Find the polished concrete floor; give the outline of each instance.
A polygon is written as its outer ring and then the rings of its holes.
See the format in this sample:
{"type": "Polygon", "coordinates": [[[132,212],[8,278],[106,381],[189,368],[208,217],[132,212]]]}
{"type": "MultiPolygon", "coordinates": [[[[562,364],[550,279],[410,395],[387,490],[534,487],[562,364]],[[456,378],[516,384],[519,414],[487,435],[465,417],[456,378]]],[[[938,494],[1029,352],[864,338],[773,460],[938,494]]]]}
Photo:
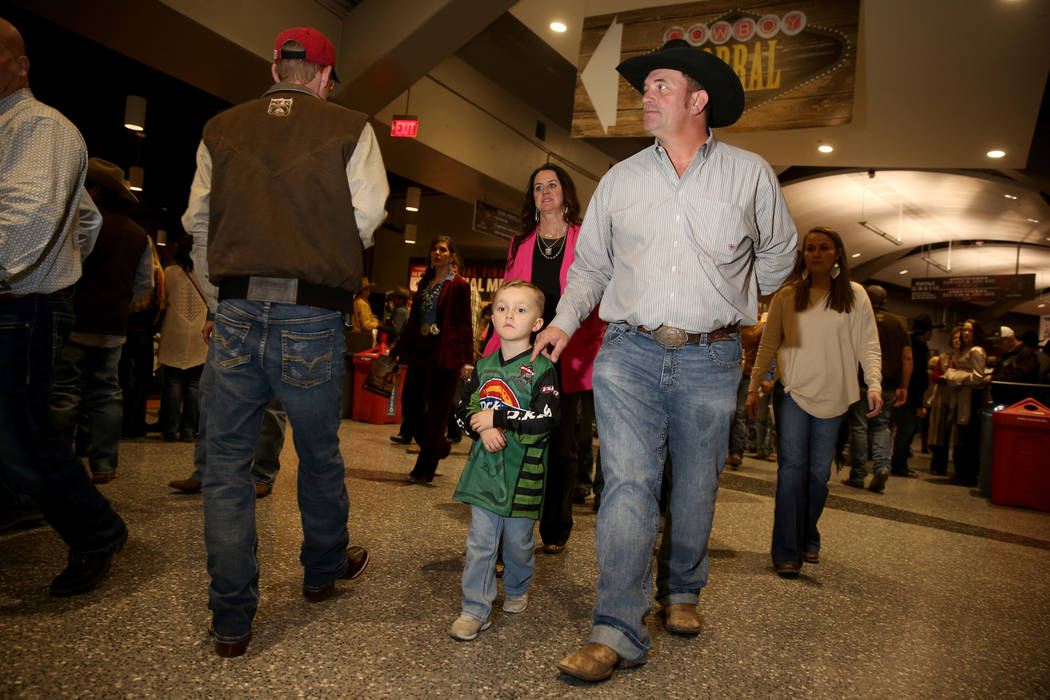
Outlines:
{"type": "MultiPolygon", "coordinates": [[[[206,630],[209,618],[200,496],[173,494],[165,483],[190,474],[192,445],[150,439],[122,442],[118,480],[100,487],[129,524],[131,536],[104,583],[95,592],[69,599],[49,598],[46,585],[65,563],[65,547],[46,526],[0,533],[0,697],[572,697],[919,697],[923,698],[1050,697],[1050,513],[993,505],[972,491],[921,472],[917,479],[892,479],[883,495],[848,488],[834,475],[822,524],[823,560],[792,581],[775,577],[768,556],[776,465],[747,458],[739,470],[723,473],[711,543],[711,581],[700,598],[705,630],[695,640],[670,636],[650,618],[654,644],[648,663],[593,686],[558,673],[555,663],[586,640],[595,592],[594,524],[591,503],[576,506],[574,534],[562,555],[538,554],[529,607],[522,615],[495,614],[493,625],[473,642],[455,642],[446,631],[458,612],[460,576],[469,509],[450,498],[470,443],[458,444],[431,488],[405,482],[414,457],[387,440],[395,427],[344,421],[341,435],[351,502],[350,541],[370,548],[373,562],[360,580],[339,583],[342,594],[318,606],[302,600],[298,549],[301,533],[295,494],[296,458],[289,440],[274,495],[258,502],[262,597],[248,654],[228,661],[214,655],[206,630]]],[[[918,454],[913,466],[924,471],[928,463],[918,454]]]]}

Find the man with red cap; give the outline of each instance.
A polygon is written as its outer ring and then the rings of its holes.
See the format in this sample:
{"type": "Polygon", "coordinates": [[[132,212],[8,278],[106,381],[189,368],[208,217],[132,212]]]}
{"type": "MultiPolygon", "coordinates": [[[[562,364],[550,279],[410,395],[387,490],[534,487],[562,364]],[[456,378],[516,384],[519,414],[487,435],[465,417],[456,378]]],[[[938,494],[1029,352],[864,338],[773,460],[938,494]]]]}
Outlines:
{"type": "Polygon", "coordinates": [[[642,664],[652,643],[645,619],[653,603],[652,553],[657,536],[665,461],[669,458],[670,495],[666,526],[658,557],[656,595],[668,633],[693,637],[702,629],[696,605],[708,572],[708,539],[741,369],[740,323],[753,325],[758,319],[757,296],[774,292],[789,273],[795,257],[797,235],[773,171],[760,157],[720,142],[708,128],[732,125],[744,110],[744,91],[733,69],[713,55],[674,39],[657,51],[627,59],[616,69],[642,96],[644,128],[656,137],[654,145],[614,166],[602,178],[589,205],[555,319],[536,339],[533,355],[548,347],[556,360],[572,334],[600,301],[599,316],[609,324],[592,372],[604,481],[596,533],[599,580],[589,643],[557,664],[564,673],[592,682],[608,678],[616,667],[642,664]]]}
{"type": "Polygon", "coordinates": [[[275,41],[272,73],[276,83],[262,97],[224,111],[206,123],[197,155],[197,168],[183,225],[194,237],[195,266],[219,291],[214,324],[204,327],[210,343],[206,370],[212,373],[213,388],[206,429],[207,462],[202,479],[212,618],[210,629],[219,656],[238,656],[246,651],[258,602],[257,540],[254,513],[256,495],[250,467],[265,406],[273,394],[279,398],[292,425],[299,458],[298,497],[304,536],[299,559],[304,568],[302,594],[309,602],[322,602],[334,593],[337,579],[353,579],[364,571],[370,555],[362,546],[348,546],[348,501],[338,435],[344,362],[343,313],[350,313],[363,273],[362,253],[385,216],[384,204],[389,192],[384,165],[367,116],[326,101],[335,83],[335,51],[330,41],[317,29],[302,27],[283,31],[275,41]]]}

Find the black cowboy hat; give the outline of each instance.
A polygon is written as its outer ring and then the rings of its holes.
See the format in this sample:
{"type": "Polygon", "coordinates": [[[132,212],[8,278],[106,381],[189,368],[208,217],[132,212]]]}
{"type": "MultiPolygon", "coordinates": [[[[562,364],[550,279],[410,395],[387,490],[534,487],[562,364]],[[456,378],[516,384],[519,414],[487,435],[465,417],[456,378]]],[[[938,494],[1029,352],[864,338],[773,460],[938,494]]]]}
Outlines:
{"type": "Polygon", "coordinates": [[[723,61],[712,54],[692,46],[682,39],[674,39],[665,43],[659,50],[627,59],[617,66],[617,71],[640,93],[644,92],[644,80],[652,70],[664,68],[677,70],[696,79],[709,94],[708,123],[709,127],[724,127],[735,123],[743,113],[745,103],[743,87],[736,73],[723,61]]]}

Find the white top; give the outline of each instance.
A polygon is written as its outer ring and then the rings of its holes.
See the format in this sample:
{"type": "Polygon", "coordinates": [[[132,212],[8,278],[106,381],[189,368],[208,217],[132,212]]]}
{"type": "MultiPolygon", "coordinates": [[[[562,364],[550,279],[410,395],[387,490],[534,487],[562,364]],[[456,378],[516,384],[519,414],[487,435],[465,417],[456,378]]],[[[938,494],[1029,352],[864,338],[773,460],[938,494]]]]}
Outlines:
{"type": "Polygon", "coordinates": [[[758,391],[762,377],[768,372],[774,355],[777,363],[777,377],[798,406],[811,416],[818,418],[832,418],[843,414],[860,396],[857,372],[858,362],[862,368],[869,392],[881,393],[881,351],[874,314],[868,297],[862,285],[850,282],[855,296],[852,312],[841,313],[825,307],[828,292],[824,290],[810,290],[810,304],[804,312],[794,310],[795,292],[793,284],[781,289],[773,298],[752,373],[749,391],[758,391]]]}
{"type": "Polygon", "coordinates": [[[161,330],[158,358],[161,364],[182,369],[186,369],[204,364],[208,348],[202,339],[201,329],[205,322],[208,311],[208,306],[185,271],[178,264],[165,268],[165,314],[161,330]]]}

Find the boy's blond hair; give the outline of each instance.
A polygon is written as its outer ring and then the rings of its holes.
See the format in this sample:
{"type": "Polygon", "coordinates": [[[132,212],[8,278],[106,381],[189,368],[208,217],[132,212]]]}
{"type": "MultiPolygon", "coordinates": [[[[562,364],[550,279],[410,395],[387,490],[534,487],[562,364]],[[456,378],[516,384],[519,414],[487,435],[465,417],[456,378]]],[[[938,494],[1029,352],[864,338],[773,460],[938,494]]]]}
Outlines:
{"type": "Polygon", "coordinates": [[[493,295],[491,304],[495,304],[498,299],[500,294],[505,290],[512,288],[517,288],[530,290],[534,293],[540,314],[542,315],[545,302],[545,295],[538,287],[530,282],[520,279],[512,279],[503,282],[493,295]]]}

